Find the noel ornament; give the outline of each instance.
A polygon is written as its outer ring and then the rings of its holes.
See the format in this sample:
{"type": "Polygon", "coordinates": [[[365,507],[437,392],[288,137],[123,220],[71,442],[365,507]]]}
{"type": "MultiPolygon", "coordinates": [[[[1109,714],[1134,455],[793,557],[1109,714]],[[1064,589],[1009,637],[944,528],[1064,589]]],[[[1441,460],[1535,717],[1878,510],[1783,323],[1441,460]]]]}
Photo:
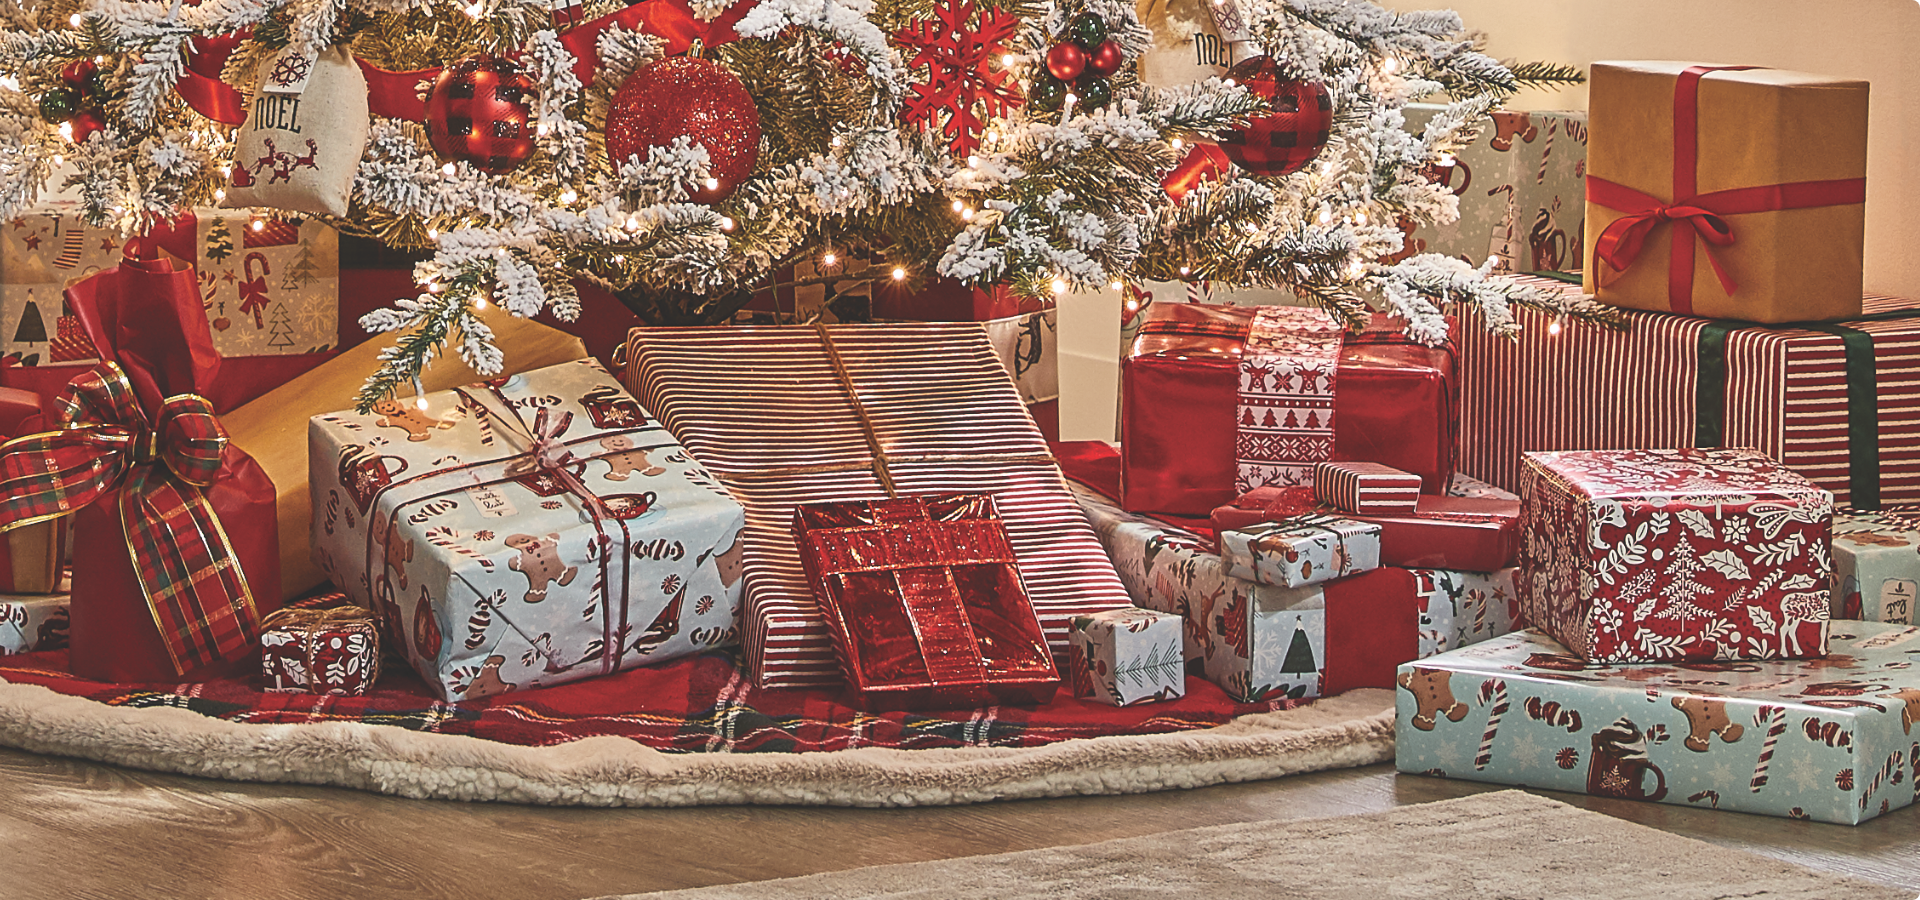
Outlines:
{"type": "Polygon", "coordinates": [[[1272,57],[1261,56],[1248,59],[1228,69],[1227,77],[1271,103],[1274,113],[1253,118],[1247,127],[1227,130],[1219,136],[1220,147],[1237,166],[1255,175],[1283,176],[1303,169],[1318,156],[1328,143],[1333,115],[1331,94],[1323,83],[1287,79],[1272,57]]]}
{"type": "Polygon", "coordinates": [[[228,208],[266,207],[334,216],[347,215],[354,177],[368,138],[368,94],[363,72],[342,46],[335,46],[311,59],[289,51],[261,67],[261,77],[236,140],[227,194],[222,205],[228,208]]]}
{"type": "Polygon", "coordinates": [[[761,135],[757,107],[738,78],[718,63],[697,57],[673,57],[639,68],[622,83],[607,115],[606,144],[615,171],[635,156],[644,162],[652,147],[671,144],[675,138],[685,136],[707,149],[711,182],[690,189],[690,200],[711,205],[727,198],[751,173],[756,162],[761,135]]]}
{"type": "Polygon", "coordinates": [[[500,175],[515,169],[532,155],[534,148],[533,103],[538,94],[533,82],[518,63],[481,54],[462,59],[443,69],[434,82],[426,100],[426,126],[429,142],[440,159],[464,161],[483,171],[500,175]]]}

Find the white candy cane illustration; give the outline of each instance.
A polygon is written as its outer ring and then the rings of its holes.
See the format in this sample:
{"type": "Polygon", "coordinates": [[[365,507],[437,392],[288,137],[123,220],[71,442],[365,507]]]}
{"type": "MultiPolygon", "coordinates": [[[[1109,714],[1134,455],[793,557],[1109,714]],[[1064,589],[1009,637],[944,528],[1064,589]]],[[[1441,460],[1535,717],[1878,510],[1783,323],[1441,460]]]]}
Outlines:
{"type": "Polygon", "coordinates": [[[1893,773],[1904,768],[1905,760],[1905,752],[1896,750],[1886,761],[1880,769],[1876,771],[1860,797],[1859,801],[1860,807],[1863,811],[1868,808],[1871,798],[1880,788],[1883,782],[1892,777],[1893,773]]]}
{"type": "Polygon", "coordinates": [[[1503,680],[1491,679],[1482,683],[1479,694],[1481,704],[1486,705],[1491,699],[1492,703],[1487,723],[1474,763],[1475,770],[1482,770],[1490,763],[1493,744],[1502,719],[1509,707],[1509,699],[1503,680]]]}
{"type": "Polygon", "coordinates": [[[494,571],[495,563],[485,555],[465,545],[458,542],[460,536],[458,532],[450,528],[431,528],[425,535],[430,543],[476,560],[486,571],[494,571]]]}
{"type": "Polygon", "coordinates": [[[1779,739],[1786,729],[1786,711],[1785,707],[1769,706],[1762,706],[1755,712],[1755,727],[1768,722],[1768,728],[1750,785],[1750,791],[1757,793],[1765,786],[1768,780],[1768,769],[1779,739]]]}
{"type": "Polygon", "coordinates": [[[1478,599],[1475,610],[1473,634],[1480,634],[1484,629],[1489,603],[1483,594],[1478,599]]]}
{"type": "Polygon", "coordinates": [[[1536,178],[1536,184],[1543,184],[1545,180],[1553,147],[1555,134],[1558,130],[1559,119],[1549,121],[1539,167],[1536,178]]]}

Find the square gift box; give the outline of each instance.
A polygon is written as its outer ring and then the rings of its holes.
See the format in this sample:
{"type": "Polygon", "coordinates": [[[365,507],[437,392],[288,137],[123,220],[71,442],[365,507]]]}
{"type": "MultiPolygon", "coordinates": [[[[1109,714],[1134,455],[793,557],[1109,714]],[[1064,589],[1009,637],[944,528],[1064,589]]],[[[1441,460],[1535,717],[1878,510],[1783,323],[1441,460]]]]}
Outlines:
{"type": "Polygon", "coordinates": [[[1219,533],[1220,552],[1227,574],[1239,579],[1283,587],[1298,587],[1324,582],[1380,567],[1380,526],[1332,515],[1308,513],[1219,533]]]}
{"type": "Polygon", "coordinates": [[[1127,608],[1073,619],[1068,667],[1073,693],[1077,698],[1121,706],[1180,698],[1185,692],[1184,628],[1180,617],[1145,609],[1127,608]]]}
{"type": "Polygon", "coordinates": [[[1570,451],[1527,454],[1522,486],[1520,602],[1527,619],[1584,658],[1606,663],[1803,658],[1825,656],[1831,568],[1832,495],[1753,450],[1570,451]]]}
{"type": "Polygon", "coordinates": [[[1315,495],[1320,502],[1347,513],[1371,515],[1414,512],[1418,504],[1422,486],[1420,477],[1378,463],[1358,462],[1329,462],[1319,464],[1314,473],[1315,495]]]}
{"type": "Polygon", "coordinates": [[[367,414],[344,412],[314,417],[309,434],[315,563],[356,603],[381,615],[388,638],[438,696],[453,702],[568,682],[696,653],[735,642],[741,589],[741,507],[593,360],[580,360],[425,396],[426,408],[389,400],[367,414]]]}
{"type": "Polygon", "coordinates": [[[1908,624],[1916,622],[1916,595],[1920,593],[1920,522],[1902,513],[1847,511],[1836,513],[1833,526],[1833,597],[1830,615],[1835,619],[1851,619],[1908,624]]]}
{"type": "Polygon", "coordinates": [[[1402,772],[1853,825],[1915,802],[1912,753],[1920,734],[1920,627],[1839,620],[1832,625],[1831,656],[1824,659],[1661,665],[1591,666],[1536,630],[1517,633],[1400,667],[1397,695],[1396,766],[1402,772]]]}

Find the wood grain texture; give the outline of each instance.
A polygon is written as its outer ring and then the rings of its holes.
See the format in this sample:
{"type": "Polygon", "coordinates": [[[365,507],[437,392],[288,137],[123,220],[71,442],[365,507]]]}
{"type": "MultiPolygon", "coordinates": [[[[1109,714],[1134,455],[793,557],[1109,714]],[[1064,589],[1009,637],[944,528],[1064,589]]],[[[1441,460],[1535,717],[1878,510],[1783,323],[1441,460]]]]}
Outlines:
{"type": "MultiPolygon", "coordinates": [[[[557,900],[791,876],[858,867],[1073,844],[1230,822],[1354,814],[1500,789],[1492,785],[1397,774],[1384,765],[1184,792],[900,810],[740,807],[655,810],[570,809],[402,800],[341,789],[218,782],[0,750],[0,854],[9,860],[0,888],[7,900],[54,898],[198,897],[256,900],[363,897],[557,900]]],[[[1856,828],[1545,792],[1569,803],[1661,829],[1822,869],[1844,872],[1920,892],[1920,814],[1910,807],[1856,828]]]]}

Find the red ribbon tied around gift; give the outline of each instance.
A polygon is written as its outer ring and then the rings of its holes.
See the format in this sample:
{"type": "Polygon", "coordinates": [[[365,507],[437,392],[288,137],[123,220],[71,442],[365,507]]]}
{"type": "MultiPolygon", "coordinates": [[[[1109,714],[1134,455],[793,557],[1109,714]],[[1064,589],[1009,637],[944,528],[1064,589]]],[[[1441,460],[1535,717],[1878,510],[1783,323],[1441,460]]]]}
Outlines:
{"type": "Polygon", "coordinates": [[[181,394],[165,399],[152,423],[141,408],[129,379],[117,363],[107,362],[74,379],[58,398],[59,430],[15,439],[0,447],[0,531],[68,515],[117,490],[120,515],[139,582],[177,673],[251,652],[259,616],[229,540],[202,489],[214,482],[228,439],[208,400],[196,394],[181,394]]]}
{"type": "Polygon", "coordinates": [[[1735,232],[1725,216],[1762,212],[1864,203],[1865,178],[1774,184],[1699,194],[1697,188],[1698,142],[1698,96],[1700,79],[1711,72],[1752,70],[1755,66],[1693,66],[1684,70],[1676,80],[1674,107],[1673,201],[1665,201],[1641,191],[1591,175],[1586,178],[1586,199],[1626,215],[1608,225],[1596,239],[1595,256],[1607,265],[1599,271],[1601,285],[1608,284],[1634,264],[1652,233],[1668,223],[1684,223],[1692,229],[1673,228],[1668,302],[1673,313],[1692,314],[1695,236],[1708,244],[1708,261],[1726,294],[1732,296],[1738,286],[1713,248],[1735,244],[1735,232]]]}

